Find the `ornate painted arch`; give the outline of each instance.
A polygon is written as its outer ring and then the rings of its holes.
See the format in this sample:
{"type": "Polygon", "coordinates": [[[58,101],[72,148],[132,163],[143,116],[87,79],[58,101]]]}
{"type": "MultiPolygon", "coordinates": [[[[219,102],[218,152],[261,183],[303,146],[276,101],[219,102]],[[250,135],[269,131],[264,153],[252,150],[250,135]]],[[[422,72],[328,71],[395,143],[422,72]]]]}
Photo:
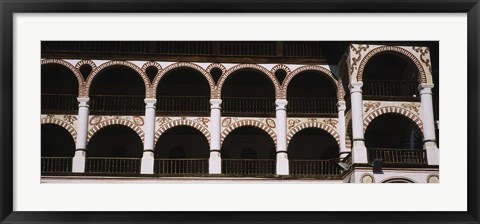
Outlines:
{"type": "Polygon", "coordinates": [[[287,95],[288,86],[291,80],[297,75],[303,72],[308,71],[317,71],[327,76],[332,82],[335,86],[337,90],[336,95],[337,95],[337,99],[342,100],[343,100],[344,96],[344,90],[342,86],[339,81],[335,78],[334,74],[328,69],[318,65],[305,65],[307,66],[302,66],[287,74],[282,86],[282,90],[285,91],[286,95],[287,95]]]}
{"type": "Polygon", "coordinates": [[[80,96],[84,96],[85,92],[85,87],[84,80],[82,75],[78,69],[68,62],[64,60],[60,59],[42,59],[41,61],[41,65],[52,64],[56,64],[61,65],[69,69],[75,76],[78,82],[79,89],[78,90],[78,95],[80,96]]]}
{"type": "Polygon", "coordinates": [[[397,114],[401,115],[409,119],[414,122],[422,133],[423,133],[423,124],[421,119],[415,114],[401,107],[393,106],[385,106],[387,107],[382,107],[375,110],[370,113],[364,120],[364,131],[366,130],[371,121],[375,119],[375,118],[384,114],[390,113],[397,114]]]}
{"type": "Polygon", "coordinates": [[[147,97],[150,87],[150,82],[148,76],[143,72],[141,68],[140,68],[136,65],[128,61],[109,61],[105,63],[104,63],[99,66],[93,71],[91,73],[87,79],[85,85],[87,94],[89,94],[90,88],[93,81],[98,74],[105,69],[110,67],[113,66],[121,66],[126,67],[132,69],[141,77],[144,82],[145,88],[145,93],[147,97]]]}
{"type": "Polygon", "coordinates": [[[155,143],[153,144],[156,144],[161,135],[166,131],[172,128],[180,126],[187,126],[192,127],[200,131],[205,137],[210,144],[211,136],[209,131],[206,127],[199,123],[186,119],[179,119],[167,123],[162,125],[156,132],[155,135],[155,143]]]}
{"type": "Polygon", "coordinates": [[[113,125],[121,125],[126,126],[130,128],[137,133],[143,144],[144,140],[144,131],[133,122],[128,120],[122,119],[110,119],[102,122],[96,125],[92,128],[89,131],[87,137],[87,144],[93,136],[93,135],[100,130],[105,127],[113,125]]]}
{"type": "Polygon", "coordinates": [[[70,133],[70,134],[76,144],[77,137],[77,133],[75,129],[72,125],[65,121],[55,118],[46,117],[41,119],[41,124],[54,124],[64,128],[64,129],[70,133]]]}
{"type": "Polygon", "coordinates": [[[276,134],[274,130],[267,126],[267,125],[255,120],[251,120],[249,119],[247,120],[241,120],[231,124],[221,133],[221,145],[229,134],[234,130],[238,128],[246,126],[255,127],[260,129],[264,131],[271,137],[275,144],[276,146],[276,134]]]}
{"type": "Polygon", "coordinates": [[[426,73],[417,57],[410,52],[403,48],[395,46],[382,46],[375,48],[366,54],[361,61],[359,65],[358,71],[356,77],[357,81],[362,81],[363,77],[363,73],[366,65],[371,58],[376,55],[383,52],[393,52],[407,58],[412,62],[414,63],[418,71],[418,82],[421,83],[427,83],[426,73]]]}
{"type": "Polygon", "coordinates": [[[300,123],[287,133],[287,146],[292,138],[293,138],[295,134],[304,129],[309,128],[318,128],[323,130],[327,132],[333,137],[334,137],[337,142],[338,145],[340,145],[340,137],[337,131],[333,128],[325,124],[317,122],[303,122],[305,123],[300,123]]]}
{"type": "Polygon", "coordinates": [[[210,94],[212,95],[215,91],[214,92],[215,86],[215,82],[208,72],[205,70],[200,66],[196,64],[187,62],[177,62],[166,67],[158,73],[156,77],[154,79],[152,85],[152,97],[155,97],[159,83],[164,76],[171,71],[180,68],[189,68],[199,72],[199,73],[205,77],[209,85],[210,89],[210,94]]]}
{"type": "Polygon", "coordinates": [[[380,183],[390,183],[394,181],[400,181],[404,183],[415,183],[417,182],[407,177],[390,177],[388,178],[387,178],[381,181],[380,183]]]}
{"type": "Polygon", "coordinates": [[[217,99],[221,97],[222,88],[225,81],[227,80],[229,76],[238,71],[246,69],[250,69],[255,70],[267,76],[272,82],[274,86],[275,90],[275,94],[276,98],[278,98],[281,91],[281,86],[274,74],[264,67],[260,65],[254,64],[238,64],[229,69],[219,78],[217,86],[218,95],[217,99]]]}

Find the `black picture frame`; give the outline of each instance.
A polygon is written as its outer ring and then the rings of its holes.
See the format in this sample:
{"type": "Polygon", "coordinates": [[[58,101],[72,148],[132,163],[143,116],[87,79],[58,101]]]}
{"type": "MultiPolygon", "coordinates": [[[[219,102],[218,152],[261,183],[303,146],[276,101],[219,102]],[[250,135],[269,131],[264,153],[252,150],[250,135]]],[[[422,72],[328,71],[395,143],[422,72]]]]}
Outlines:
{"type": "Polygon", "coordinates": [[[80,1],[76,0],[0,0],[1,18],[2,23],[0,28],[2,56],[0,63],[1,102],[0,124],[1,130],[0,141],[1,145],[0,156],[0,217],[1,223],[137,223],[224,223],[228,222],[243,223],[361,223],[384,222],[407,223],[479,223],[479,181],[478,124],[479,74],[479,23],[480,5],[478,0],[414,0],[408,1],[380,0],[309,0],[305,1],[283,0],[262,0],[258,1],[238,0],[221,1],[217,0],[159,0],[155,1],[149,0],[138,1],[132,0],[111,1],[107,0],[80,1]],[[13,148],[13,99],[13,13],[80,13],[78,12],[110,13],[123,12],[150,13],[154,12],[169,13],[175,12],[202,13],[232,12],[271,13],[279,12],[296,13],[318,12],[395,13],[405,12],[448,13],[468,13],[468,35],[468,194],[468,212],[462,212],[23,212],[13,211],[13,164],[12,160],[13,148]]]}

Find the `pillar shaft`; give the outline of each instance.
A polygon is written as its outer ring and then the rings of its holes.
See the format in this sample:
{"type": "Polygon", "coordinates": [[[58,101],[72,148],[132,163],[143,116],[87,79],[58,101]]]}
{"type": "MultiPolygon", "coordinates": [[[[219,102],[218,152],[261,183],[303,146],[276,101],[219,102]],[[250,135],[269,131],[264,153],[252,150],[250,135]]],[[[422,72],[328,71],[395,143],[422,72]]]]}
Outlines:
{"type": "Polygon", "coordinates": [[[340,158],[343,158],[347,156],[349,152],[346,147],[346,134],[345,115],[346,105],[345,101],[342,100],[337,103],[338,113],[338,117],[339,121],[338,123],[337,130],[339,134],[340,140],[339,150],[340,158]]]}
{"type": "Polygon", "coordinates": [[[289,175],[289,164],[287,150],[287,116],[286,105],[288,104],[287,100],[283,99],[278,99],[275,101],[276,107],[276,126],[277,146],[276,171],[277,175],[289,175]]]}
{"type": "Polygon", "coordinates": [[[438,145],[436,144],[435,127],[433,108],[432,92],[431,89],[435,86],[432,84],[421,84],[418,88],[420,93],[421,99],[421,113],[423,125],[424,144],[424,148],[427,153],[427,160],[429,165],[439,165],[438,145]]]}
{"type": "Polygon", "coordinates": [[[210,99],[211,111],[210,134],[211,137],[210,144],[209,172],[211,174],[221,174],[221,156],[220,152],[221,146],[221,106],[222,99],[210,99]]]}
{"type": "Polygon", "coordinates": [[[84,173],[85,169],[87,137],[88,128],[89,106],[89,98],[81,98],[77,98],[79,105],[77,125],[77,134],[76,149],[74,157],[72,161],[72,172],[79,173],[84,173]]]}
{"type": "Polygon", "coordinates": [[[350,87],[351,98],[352,116],[352,128],[353,142],[352,157],[353,163],[368,163],[366,147],[364,141],[363,118],[363,108],[362,89],[363,82],[359,82],[357,83],[351,83],[349,87],[350,87]]]}
{"type": "Polygon", "coordinates": [[[144,150],[142,159],[141,164],[141,174],[154,174],[154,145],[155,123],[155,117],[156,99],[145,99],[145,113],[144,146],[144,150]]]}

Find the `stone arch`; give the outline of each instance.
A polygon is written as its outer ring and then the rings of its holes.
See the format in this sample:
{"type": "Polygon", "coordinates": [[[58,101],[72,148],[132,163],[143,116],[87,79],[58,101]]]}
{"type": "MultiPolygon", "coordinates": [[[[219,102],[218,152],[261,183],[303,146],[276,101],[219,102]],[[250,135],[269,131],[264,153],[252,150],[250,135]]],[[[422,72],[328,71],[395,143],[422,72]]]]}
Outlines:
{"type": "Polygon", "coordinates": [[[55,118],[46,117],[41,119],[41,124],[54,124],[64,128],[65,129],[70,133],[75,143],[76,143],[77,137],[77,133],[75,129],[72,125],[65,121],[55,118]]]}
{"type": "Polygon", "coordinates": [[[300,123],[287,133],[287,147],[290,142],[290,141],[296,133],[304,129],[309,128],[318,128],[323,130],[330,134],[333,138],[334,137],[337,142],[337,143],[340,147],[340,137],[337,131],[333,128],[325,124],[317,122],[303,122],[305,123],[300,123]]]}
{"type": "Polygon", "coordinates": [[[190,68],[199,72],[206,78],[209,84],[210,88],[210,93],[212,96],[215,91],[215,83],[213,79],[207,71],[205,70],[200,66],[196,64],[187,62],[177,62],[166,67],[157,74],[152,83],[152,93],[151,97],[155,98],[158,85],[162,78],[169,72],[176,69],[181,68],[190,68]]]}
{"type": "Polygon", "coordinates": [[[254,64],[239,64],[234,66],[228,70],[219,78],[217,86],[217,90],[218,94],[217,98],[221,98],[222,87],[224,83],[228,78],[230,75],[238,71],[245,69],[250,69],[255,70],[267,76],[272,82],[274,86],[275,90],[275,95],[277,99],[280,95],[281,90],[281,86],[274,74],[264,67],[260,65],[254,64]]]}
{"type": "Polygon", "coordinates": [[[426,73],[417,57],[410,52],[403,48],[395,46],[382,46],[375,48],[365,55],[361,61],[359,65],[359,66],[356,78],[358,82],[362,81],[363,77],[363,72],[365,68],[366,65],[371,58],[376,55],[383,52],[391,52],[396,54],[402,57],[406,57],[407,58],[412,62],[414,63],[418,71],[418,82],[421,83],[427,83],[426,73]]]}
{"type": "Polygon", "coordinates": [[[68,62],[64,60],[60,59],[42,59],[41,61],[41,65],[52,64],[58,64],[63,66],[67,68],[74,74],[77,79],[79,88],[78,91],[79,96],[86,96],[85,87],[85,82],[82,75],[78,69],[68,62]]]}
{"type": "Polygon", "coordinates": [[[125,119],[108,119],[96,125],[92,128],[89,131],[87,137],[87,143],[88,143],[93,135],[101,129],[108,126],[113,125],[121,125],[126,126],[130,128],[137,133],[143,144],[144,140],[144,131],[133,122],[125,119]]]}
{"type": "Polygon", "coordinates": [[[109,67],[114,66],[121,66],[130,68],[134,70],[137,74],[141,76],[142,80],[144,81],[145,89],[145,94],[147,97],[149,92],[150,82],[148,76],[143,72],[141,68],[140,68],[136,65],[128,61],[109,61],[107,62],[102,64],[92,71],[88,78],[87,78],[85,86],[87,95],[89,94],[89,91],[92,83],[95,77],[103,70],[109,67]]]}
{"type": "Polygon", "coordinates": [[[277,142],[276,135],[275,131],[269,127],[267,125],[255,120],[251,120],[249,119],[247,120],[241,120],[231,124],[221,133],[221,145],[229,134],[234,130],[241,127],[248,126],[252,127],[256,127],[264,131],[271,137],[274,142],[275,146],[277,142]]]}
{"type": "Polygon", "coordinates": [[[285,93],[285,98],[286,98],[288,86],[291,80],[297,75],[305,71],[317,71],[321,73],[326,75],[333,83],[336,87],[337,91],[336,95],[338,100],[343,100],[344,98],[344,90],[341,84],[336,78],[334,74],[328,69],[318,65],[305,65],[307,66],[302,66],[287,74],[287,76],[284,81],[282,87],[282,89],[285,93]]]}
{"type": "Polygon", "coordinates": [[[388,113],[398,114],[403,116],[409,119],[414,122],[422,133],[423,133],[423,124],[421,119],[415,114],[403,108],[395,106],[385,106],[387,107],[382,107],[371,112],[364,120],[364,131],[365,131],[372,120],[381,115],[388,113]]]}
{"type": "Polygon", "coordinates": [[[192,127],[200,131],[205,137],[208,141],[210,144],[211,136],[209,130],[204,126],[200,124],[200,123],[185,119],[179,119],[167,123],[162,125],[156,132],[155,135],[155,139],[154,144],[156,144],[161,135],[166,131],[172,128],[180,126],[187,126],[192,127]]]}
{"type": "Polygon", "coordinates": [[[388,178],[387,178],[381,181],[380,183],[389,183],[397,181],[399,182],[406,183],[415,183],[417,182],[407,177],[390,177],[388,178]]]}
{"type": "Polygon", "coordinates": [[[82,60],[76,63],[75,68],[79,70],[77,71],[80,71],[80,67],[86,64],[90,66],[92,70],[91,73],[96,69],[96,65],[92,60],[88,60],[84,59],[85,60],[82,60]]]}

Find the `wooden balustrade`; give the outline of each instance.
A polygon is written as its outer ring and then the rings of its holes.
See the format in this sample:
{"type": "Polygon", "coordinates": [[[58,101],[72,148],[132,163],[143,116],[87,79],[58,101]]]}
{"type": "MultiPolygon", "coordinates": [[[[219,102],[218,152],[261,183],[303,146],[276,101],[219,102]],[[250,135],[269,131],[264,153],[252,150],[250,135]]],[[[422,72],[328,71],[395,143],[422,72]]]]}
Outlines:
{"type": "Polygon", "coordinates": [[[249,159],[251,160],[243,159],[222,159],[222,173],[226,175],[239,176],[255,176],[274,175],[276,172],[276,164],[275,160],[271,159],[249,159]]]}
{"type": "Polygon", "coordinates": [[[131,175],[140,174],[140,170],[141,160],[140,158],[122,158],[100,157],[87,157],[85,169],[85,173],[91,174],[108,175],[131,175]]]}
{"type": "Polygon", "coordinates": [[[70,157],[41,157],[41,174],[44,175],[54,175],[71,173],[72,169],[72,158],[70,157]]]}
{"type": "Polygon", "coordinates": [[[289,115],[336,115],[338,111],[337,108],[337,104],[338,100],[335,98],[288,98],[287,111],[289,115]]]}
{"type": "Polygon", "coordinates": [[[365,80],[362,88],[364,99],[374,99],[378,98],[383,99],[394,99],[413,100],[418,101],[420,100],[418,90],[417,92],[418,83],[414,81],[397,81],[375,80],[365,80]]]}
{"type": "Polygon", "coordinates": [[[76,114],[78,110],[78,106],[77,95],[71,94],[41,94],[41,113],[44,114],[53,114],[57,113],[64,114],[76,114]]]}
{"type": "Polygon", "coordinates": [[[154,164],[154,173],[159,175],[182,176],[189,176],[204,175],[208,175],[208,159],[155,159],[154,164]]]}
{"type": "Polygon", "coordinates": [[[90,113],[93,114],[131,114],[140,115],[145,113],[145,101],[144,103],[145,96],[141,95],[92,95],[90,98],[90,113]]]}
{"type": "Polygon", "coordinates": [[[210,109],[210,101],[209,103],[210,97],[208,96],[157,96],[157,103],[156,109],[157,113],[161,114],[170,113],[191,114],[195,114],[199,113],[209,115],[210,109]]]}
{"type": "Polygon", "coordinates": [[[342,173],[342,170],[336,162],[332,160],[289,160],[289,167],[290,175],[295,176],[301,176],[322,177],[340,177],[342,173]]]}
{"type": "Polygon", "coordinates": [[[275,98],[247,97],[222,97],[222,114],[229,115],[248,115],[253,116],[255,115],[260,116],[265,115],[269,115],[273,116],[275,113],[275,98]]]}
{"type": "Polygon", "coordinates": [[[374,161],[376,159],[383,159],[383,164],[427,164],[426,155],[426,151],[419,149],[412,149],[414,150],[408,149],[372,149],[370,148],[367,150],[368,154],[368,158],[370,162],[374,161]]]}

